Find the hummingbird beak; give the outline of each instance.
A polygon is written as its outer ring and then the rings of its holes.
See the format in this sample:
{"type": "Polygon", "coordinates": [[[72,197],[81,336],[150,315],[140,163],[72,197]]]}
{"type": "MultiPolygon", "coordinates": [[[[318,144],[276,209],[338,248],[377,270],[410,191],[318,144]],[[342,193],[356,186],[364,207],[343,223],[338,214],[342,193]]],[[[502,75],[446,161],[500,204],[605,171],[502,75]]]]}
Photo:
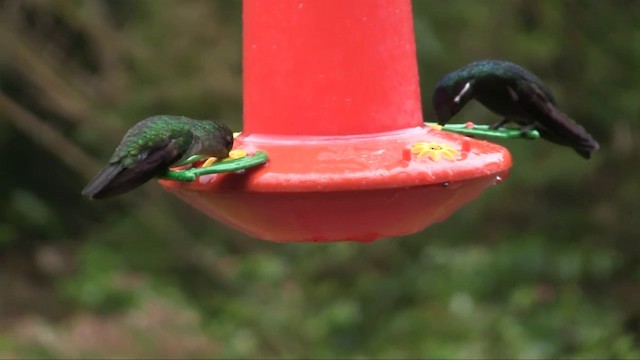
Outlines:
{"type": "Polygon", "coordinates": [[[472,81],[468,81],[470,82],[467,82],[461,91],[454,99],[454,103],[459,104],[461,103],[461,101],[465,95],[471,91],[472,87],[472,81]]]}

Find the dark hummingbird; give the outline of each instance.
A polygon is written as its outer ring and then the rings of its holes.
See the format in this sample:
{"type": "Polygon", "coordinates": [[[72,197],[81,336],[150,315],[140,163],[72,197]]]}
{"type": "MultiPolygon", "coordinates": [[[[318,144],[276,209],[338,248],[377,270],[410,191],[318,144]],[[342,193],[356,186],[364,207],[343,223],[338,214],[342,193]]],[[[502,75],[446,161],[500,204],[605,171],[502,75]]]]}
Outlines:
{"type": "Polygon", "coordinates": [[[227,157],[233,143],[233,135],[231,130],[222,123],[215,121],[190,119],[185,117],[177,116],[160,115],[147,118],[134,125],[125,135],[115,150],[108,163],[83,190],[82,194],[93,199],[100,199],[115,196],[129,191],[141,185],[154,177],[159,175],[173,165],[185,160],[193,155],[206,155],[222,159],[227,157]]]}
{"type": "Polygon", "coordinates": [[[536,76],[520,66],[510,62],[495,60],[481,60],[467,65],[448,74],[439,81],[432,96],[432,103],[439,124],[443,125],[469,101],[474,98],[493,112],[503,117],[502,120],[492,125],[493,130],[510,123],[519,124],[522,131],[537,130],[543,138],[554,143],[571,147],[583,157],[588,159],[593,151],[599,149],[599,144],[585,129],[559,110],[552,94],[545,84],[536,76]]]}

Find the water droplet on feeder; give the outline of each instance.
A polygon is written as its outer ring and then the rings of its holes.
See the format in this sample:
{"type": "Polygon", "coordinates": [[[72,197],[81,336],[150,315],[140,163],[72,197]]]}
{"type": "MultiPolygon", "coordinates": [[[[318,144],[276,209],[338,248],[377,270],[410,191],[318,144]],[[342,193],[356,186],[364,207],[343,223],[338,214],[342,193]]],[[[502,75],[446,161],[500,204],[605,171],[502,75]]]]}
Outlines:
{"type": "Polygon", "coordinates": [[[501,183],[503,180],[501,176],[496,176],[495,180],[494,181],[493,185],[497,185],[501,183]]]}

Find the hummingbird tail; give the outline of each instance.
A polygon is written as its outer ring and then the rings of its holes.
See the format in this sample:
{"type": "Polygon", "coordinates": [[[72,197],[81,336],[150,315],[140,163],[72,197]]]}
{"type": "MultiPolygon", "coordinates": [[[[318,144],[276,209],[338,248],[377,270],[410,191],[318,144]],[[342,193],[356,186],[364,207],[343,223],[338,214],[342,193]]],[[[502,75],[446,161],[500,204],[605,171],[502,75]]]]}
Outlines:
{"type": "Polygon", "coordinates": [[[102,199],[116,196],[127,192],[145,183],[155,176],[156,172],[140,172],[130,168],[123,168],[122,164],[118,163],[111,163],[101,170],[91,182],[83,189],[82,194],[92,199],[102,199]]]}
{"type": "Polygon", "coordinates": [[[546,139],[557,144],[571,147],[580,155],[586,159],[591,158],[591,153],[599,149],[599,144],[582,126],[578,124],[562,112],[554,108],[548,113],[549,121],[544,122],[544,127],[540,130],[541,136],[546,139]]]}
{"type": "Polygon", "coordinates": [[[167,139],[166,142],[155,148],[139,155],[134,164],[126,167],[122,165],[122,160],[110,163],[98,173],[94,179],[88,184],[82,192],[82,194],[93,199],[101,199],[120,195],[140,186],[160,174],[181,158],[183,154],[176,145],[175,141],[167,139]]]}
{"type": "Polygon", "coordinates": [[[119,163],[110,163],[99,172],[85,187],[82,191],[82,195],[94,199],[98,199],[104,197],[105,189],[107,193],[113,180],[118,174],[122,169],[122,165],[119,163]]]}

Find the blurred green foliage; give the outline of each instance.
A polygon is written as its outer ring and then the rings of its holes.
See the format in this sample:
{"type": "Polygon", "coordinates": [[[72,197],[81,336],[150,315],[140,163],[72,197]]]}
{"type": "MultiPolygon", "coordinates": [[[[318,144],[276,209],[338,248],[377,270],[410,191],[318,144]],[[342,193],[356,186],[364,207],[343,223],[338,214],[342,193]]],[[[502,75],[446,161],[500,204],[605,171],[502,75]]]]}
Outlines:
{"type": "MultiPolygon", "coordinates": [[[[164,113],[223,119],[235,128],[241,129],[241,1],[114,0],[66,1],[5,0],[0,2],[0,155],[4,170],[0,175],[0,343],[0,357],[308,357],[451,358],[510,357],[527,358],[576,357],[640,358],[640,252],[638,164],[640,125],[640,4],[637,0],[456,1],[418,0],[413,2],[423,98],[427,99],[439,76],[479,58],[504,58],[524,65],[549,83],[563,109],[594,134],[603,147],[590,162],[580,159],[571,150],[540,141],[503,141],[515,157],[511,177],[443,222],[415,235],[367,244],[276,244],[250,239],[211,220],[151,184],[118,200],[97,203],[80,198],[79,191],[131,124],[149,115],[164,113]]],[[[489,124],[496,118],[479,105],[471,105],[458,118],[489,124]]],[[[434,119],[426,101],[425,119],[434,119]]]]}

